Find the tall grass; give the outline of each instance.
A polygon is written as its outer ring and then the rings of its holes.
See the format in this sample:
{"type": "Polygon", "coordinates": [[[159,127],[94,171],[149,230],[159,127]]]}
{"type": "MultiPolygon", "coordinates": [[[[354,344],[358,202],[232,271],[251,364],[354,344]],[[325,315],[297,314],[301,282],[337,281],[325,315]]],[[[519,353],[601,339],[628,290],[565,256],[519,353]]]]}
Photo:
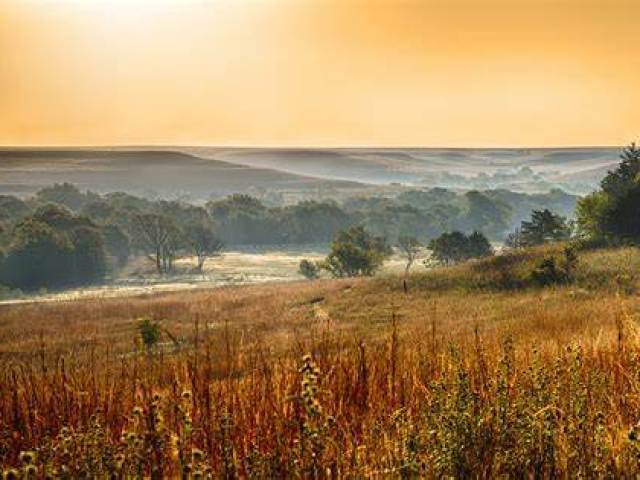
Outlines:
{"type": "Polygon", "coordinates": [[[196,478],[509,477],[633,477],[640,474],[640,337],[635,324],[640,305],[630,279],[623,289],[613,280],[622,270],[607,265],[629,263],[634,251],[592,253],[581,259],[581,278],[610,275],[612,285],[584,282],[583,286],[503,291],[470,286],[468,276],[487,265],[476,265],[412,278],[406,295],[400,280],[342,281],[255,287],[147,298],[14,307],[0,311],[0,460],[6,472],[16,476],[196,478]],[[137,317],[152,316],[172,338],[149,349],[136,344],[137,317]],[[445,288],[427,288],[434,275],[444,275],[450,284],[445,288]]]}

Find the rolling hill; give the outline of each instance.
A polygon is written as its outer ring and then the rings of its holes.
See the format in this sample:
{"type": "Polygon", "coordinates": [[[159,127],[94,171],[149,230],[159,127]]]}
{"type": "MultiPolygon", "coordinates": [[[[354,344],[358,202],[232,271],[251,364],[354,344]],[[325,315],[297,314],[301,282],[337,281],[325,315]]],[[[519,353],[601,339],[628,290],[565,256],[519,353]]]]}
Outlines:
{"type": "Polygon", "coordinates": [[[98,192],[121,191],[150,194],[159,196],[178,195],[188,195],[197,199],[207,199],[211,194],[222,195],[238,192],[249,192],[256,189],[301,192],[328,189],[346,190],[359,189],[364,186],[356,182],[317,178],[311,176],[279,171],[268,167],[254,167],[205,158],[182,152],[165,150],[81,149],[0,149],[0,193],[30,194],[44,186],[57,182],[69,182],[98,192]]]}

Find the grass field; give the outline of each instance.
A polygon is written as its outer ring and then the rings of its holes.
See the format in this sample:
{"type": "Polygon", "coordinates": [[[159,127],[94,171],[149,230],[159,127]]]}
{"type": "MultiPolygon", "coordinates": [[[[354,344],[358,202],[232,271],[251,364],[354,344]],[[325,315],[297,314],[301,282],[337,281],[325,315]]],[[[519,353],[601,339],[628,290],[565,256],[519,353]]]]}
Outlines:
{"type": "Polygon", "coordinates": [[[640,369],[637,318],[640,313],[640,251],[632,248],[581,253],[572,284],[545,288],[531,286],[528,274],[543,256],[560,255],[560,247],[548,247],[410,276],[406,293],[400,277],[390,275],[374,278],[256,285],[135,297],[97,299],[0,307],[0,463],[20,474],[87,476],[310,478],[397,477],[634,477],[640,474],[640,369]],[[136,329],[141,316],[159,321],[162,335],[154,349],[143,349],[136,329]]]}

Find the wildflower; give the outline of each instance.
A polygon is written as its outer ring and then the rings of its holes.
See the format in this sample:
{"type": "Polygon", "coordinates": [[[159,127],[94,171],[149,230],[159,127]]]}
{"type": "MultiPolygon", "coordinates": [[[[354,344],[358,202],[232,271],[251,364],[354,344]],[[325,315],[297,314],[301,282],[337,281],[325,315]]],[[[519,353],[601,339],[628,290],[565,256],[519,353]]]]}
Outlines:
{"type": "Polygon", "coordinates": [[[37,468],[34,464],[30,464],[25,467],[24,472],[27,478],[34,478],[37,474],[37,468]]]}
{"type": "Polygon", "coordinates": [[[192,457],[194,462],[200,462],[203,460],[204,456],[202,450],[195,448],[192,451],[192,457]]]}
{"type": "Polygon", "coordinates": [[[22,463],[27,464],[31,464],[35,462],[35,453],[31,451],[23,451],[25,452],[21,452],[19,457],[22,463]]]}
{"type": "Polygon", "coordinates": [[[4,480],[17,480],[21,477],[20,476],[19,472],[15,469],[10,469],[6,471],[5,471],[3,475],[4,480]]]}

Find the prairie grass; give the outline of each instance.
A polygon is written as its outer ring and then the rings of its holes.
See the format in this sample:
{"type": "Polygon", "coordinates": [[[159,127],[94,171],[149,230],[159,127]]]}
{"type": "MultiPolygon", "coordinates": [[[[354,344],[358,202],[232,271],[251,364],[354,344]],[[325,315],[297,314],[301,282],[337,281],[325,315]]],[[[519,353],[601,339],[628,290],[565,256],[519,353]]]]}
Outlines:
{"type": "Polygon", "coordinates": [[[168,294],[159,296],[11,306],[0,309],[0,460],[6,472],[21,477],[343,478],[488,477],[634,477],[640,474],[640,338],[637,326],[640,302],[637,293],[640,252],[634,248],[581,252],[573,284],[542,289],[528,284],[529,273],[544,256],[561,254],[561,247],[549,247],[411,276],[406,294],[400,277],[389,276],[366,280],[317,281],[168,294]],[[156,347],[144,348],[138,335],[139,317],[158,321],[162,334],[156,347]]]}

